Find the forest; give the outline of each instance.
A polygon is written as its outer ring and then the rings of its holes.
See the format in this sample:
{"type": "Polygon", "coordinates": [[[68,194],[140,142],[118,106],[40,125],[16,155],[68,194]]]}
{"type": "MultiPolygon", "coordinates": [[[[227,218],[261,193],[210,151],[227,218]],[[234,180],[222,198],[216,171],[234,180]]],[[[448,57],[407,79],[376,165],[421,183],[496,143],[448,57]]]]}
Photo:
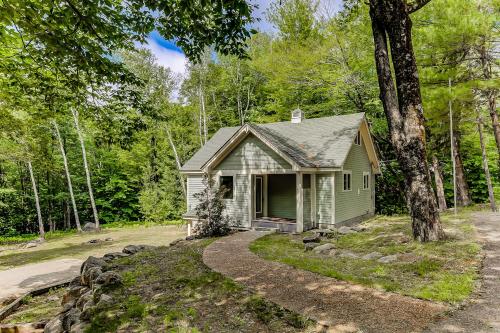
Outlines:
{"type": "MultiPolygon", "coordinates": [[[[80,5],[83,18],[76,23],[65,15],[67,7],[56,8],[57,17],[70,20],[66,27],[46,19],[43,5],[36,7],[39,11],[2,2],[0,47],[0,236],[9,236],[67,229],[79,229],[87,222],[99,223],[178,220],[185,211],[185,181],[178,170],[220,127],[289,120],[291,111],[298,107],[310,118],[359,112],[366,112],[379,154],[383,171],[376,181],[376,209],[379,214],[407,214],[404,173],[397,159],[380,95],[369,6],[359,1],[345,1],[340,12],[331,12],[316,0],[274,0],[266,13],[276,32],[248,31],[248,36],[237,36],[238,41],[245,38],[244,47],[235,42],[235,52],[229,52],[223,45],[204,42],[190,43],[187,32],[168,26],[168,16],[162,17],[162,27],[156,27],[136,7],[127,15],[93,1],[91,6],[80,5]],[[190,59],[185,77],[180,77],[169,69],[158,65],[153,54],[139,45],[154,27],[168,39],[175,37],[190,59]],[[84,20],[98,10],[120,21],[110,26],[98,21],[93,27],[84,20]],[[50,33],[39,37],[36,32],[39,26],[63,33],[65,48],[50,33]],[[43,49],[36,38],[45,38],[43,49]],[[110,40],[102,42],[100,35],[110,40]]],[[[496,101],[499,89],[499,0],[435,0],[411,14],[413,45],[418,70],[425,121],[426,152],[435,194],[441,211],[453,206],[453,163],[456,167],[457,206],[476,204],[493,205],[500,196],[500,131],[496,101]]],[[[245,26],[250,22],[247,13],[240,14],[238,24],[245,26]]],[[[194,23],[194,34],[203,28],[194,23]]]]}

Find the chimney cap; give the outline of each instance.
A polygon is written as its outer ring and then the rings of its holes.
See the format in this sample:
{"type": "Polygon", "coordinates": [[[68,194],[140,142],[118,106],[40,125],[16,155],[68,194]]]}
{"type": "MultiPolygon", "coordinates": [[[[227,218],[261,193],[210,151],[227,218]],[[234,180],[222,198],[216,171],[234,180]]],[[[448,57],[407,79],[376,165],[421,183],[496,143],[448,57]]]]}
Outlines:
{"type": "Polygon", "coordinates": [[[304,118],[304,113],[300,108],[296,108],[296,109],[292,111],[291,118],[291,122],[294,123],[301,123],[304,118]]]}

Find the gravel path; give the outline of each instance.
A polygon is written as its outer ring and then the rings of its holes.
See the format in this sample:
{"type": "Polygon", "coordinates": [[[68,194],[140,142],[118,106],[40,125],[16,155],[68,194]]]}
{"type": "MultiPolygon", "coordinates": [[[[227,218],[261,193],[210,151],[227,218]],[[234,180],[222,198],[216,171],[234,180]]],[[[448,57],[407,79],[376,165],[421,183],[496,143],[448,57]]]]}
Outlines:
{"type": "Polygon", "coordinates": [[[438,314],[448,309],[443,305],[402,296],[392,293],[388,293],[340,281],[279,263],[265,260],[250,252],[248,246],[254,240],[266,234],[265,232],[250,231],[237,233],[214,242],[204,250],[203,260],[209,267],[255,290],[270,300],[288,309],[305,315],[328,327],[328,332],[399,332],[419,332],[438,314]]]}
{"type": "Polygon", "coordinates": [[[472,332],[476,333],[491,332],[500,332],[500,213],[477,213],[473,215],[473,223],[475,224],[479,239],[483,242],[483,249],[485,253],[485,257],[481,273],[482,277],[482,285],[465,307],[454,312],[449,316],[441,320],[429,327],[428,332],[472,332]]]}

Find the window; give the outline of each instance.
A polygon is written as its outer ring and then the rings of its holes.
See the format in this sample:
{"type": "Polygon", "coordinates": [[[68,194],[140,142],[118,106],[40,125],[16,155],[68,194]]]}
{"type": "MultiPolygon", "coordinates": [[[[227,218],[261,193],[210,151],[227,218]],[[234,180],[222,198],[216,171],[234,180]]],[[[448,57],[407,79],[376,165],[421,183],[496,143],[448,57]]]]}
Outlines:
{"type": "Polygon", "coordinates": [[[233,176],[220,176],[220,183],[219,181],[220,186],[225,188],[226,190],[223,197],[225,199],[233,199],[234,187],[233,176]]]}
{"type": "Polygon", "coordinates": [[[370,173],[368,172],[363,172],[363,189],[365,189],[365,190],[370,188],[370,173]]]}
{"type": "Polygon", "coordinates": [[[352,175],[351,171],[344,171],[343,174],[343,191],[351,191],[351,179],[352,175]]]}
{"type": "Polygon", "coordinates": [[[302,188],[305,189],[310,189],[311,187],[311,175],[309,174],[303,174],[303,179],[302,188]]]}
{"type": "Polygon", "coordinates": [[[356,145],[361,145],[361,139],[360,132],[358,131],[356,136],[354,142],[356,145]]]}

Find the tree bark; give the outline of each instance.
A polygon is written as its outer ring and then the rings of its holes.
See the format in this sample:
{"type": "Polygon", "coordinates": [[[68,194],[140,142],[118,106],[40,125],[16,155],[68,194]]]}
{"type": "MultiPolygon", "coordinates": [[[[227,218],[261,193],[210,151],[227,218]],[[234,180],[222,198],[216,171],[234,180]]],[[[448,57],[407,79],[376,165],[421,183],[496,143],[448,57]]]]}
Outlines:
{"type": "Polygon", "coordinates": [[[169,129],[167,125],[166,128],[166,134],[174,154],[174,156],[176,163],[177,169],[181,183],[181,188],[185,199],[187,197],[186,186],[183,175],[180,172],[182,166],[181,161],[179,156],[174,142],[169,129]]]}
{"type": "Polygon", "coordinates": [[[498,164],[500,167],[500,127],[498,114],[496,108],[496,94],[495,90],[491,89],[487,92],[488,107],[492,123],[493,131],[494,134],[497,147],[498,155],[498,164]]]}
{"type": "Polygon", "coordinates": [[[33,191],[35,198],[35,202],[37,214],[39,230],[40,237],[41,239],[45,239],[45,234],[40,205],[37,187],[33,172],[32,164],[31,161],[27,161],[30,176],[33,189],[33,191]]]}
{"type": "Polygon", "coordinates": [[[64,148],[63,142],[61,137],[57,123],[54,119],[53,124],[59,144],[60,149],[63,160],[64,167],[71,201],[73,209],[73,214],[74,212],[76,226],[78,231],[82,231],[78,213],[75,199],[73,191],[72,183],[67,160],[66,154],[64,148]]]}
{"type": "Polygon", "coordinates": [[[445,197],[443,182],[443,180],[437,157],[434,155],[432,156],[433,168],[434,176],[438,201],[439,210],[441,211],[445,211],[447,209],[447,205],[445,197]]]}
{"type": "Polygon", "coordinates": [[[469,188],[466,179],[465,172],[460,152],[460,136],[458,132],[454,130],[454,138],[453,142],[454,148],[454,156],[456,168],[456,175],[457,199],[457,206],[467,206],[471,204],[470,194],[469,193],[469,188]]]}
{"type": "Polygon", "coordinates": [[[381,98],[389,127],[391,142],[395,149],[399,164],[405,176],[406,198],[412,220],[413,237],[422,242],[442,239],[444,235],[440,222],[438,208],[431,184],[429,169],[426,158],[424,121],[417,68],[411,40],[411,21],[405,5],[402,0],[370,0],[370,14],[375,47],[375,57],[381,98]],[[387,38],[391,46],[391,56],[396,82],[395,88],[390,64],[387,38]]]}
{"type": "Polygon", "coordinates": [[[97,210],[94,199],[91,181],[90,173],[87,161],[86,152],[83,136],[80,129],[79,125],[78,116],[78,112],[74,109],[71,110],[73,115],[75,126],[79,139],[81,147],[84,166],[85,171],[86,175],[87,186],[88,186],[90,200],[93,212],[94,220],[95,226],[96,224],[96,229],[99,229],[99,219],[97,210]]]}
{"type": "Polygon", "coordinates": [[[497,210],[496,205],[491,178],[489,170],[488,161],[485,145],[483,137],[482,126],[482,118],[479,114],[477,121],[478,130],[480,142],[482,157],[482,162],[488,189],[488,193],[490,204],[491,210],[496,213],[497,210]]]}

